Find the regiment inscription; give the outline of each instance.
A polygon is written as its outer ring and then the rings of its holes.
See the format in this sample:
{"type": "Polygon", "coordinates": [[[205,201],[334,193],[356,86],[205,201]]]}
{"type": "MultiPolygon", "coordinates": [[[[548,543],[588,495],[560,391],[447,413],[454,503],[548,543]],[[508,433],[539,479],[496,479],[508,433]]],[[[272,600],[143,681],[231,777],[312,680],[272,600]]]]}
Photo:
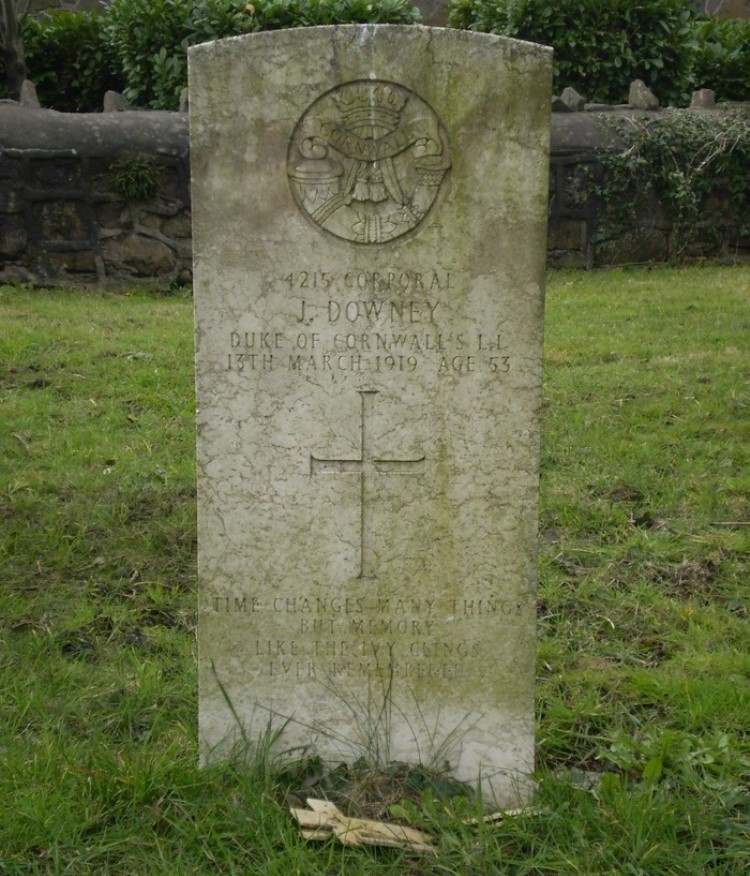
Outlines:
{"type": "Polygon", "coordinates": [[[200,743],[203,762],[232,753],[234,744],[277,732],[281,751],[313,750],[331,765],[368,755],[368,725],[393,760],[439,765],[505,807],[529,800],[534,756],[535,607],[539,425],[551,63],[549,50],[484,34],[391,25],[300,29],[257,34],[190,48],[197,407],[200,743]]]}

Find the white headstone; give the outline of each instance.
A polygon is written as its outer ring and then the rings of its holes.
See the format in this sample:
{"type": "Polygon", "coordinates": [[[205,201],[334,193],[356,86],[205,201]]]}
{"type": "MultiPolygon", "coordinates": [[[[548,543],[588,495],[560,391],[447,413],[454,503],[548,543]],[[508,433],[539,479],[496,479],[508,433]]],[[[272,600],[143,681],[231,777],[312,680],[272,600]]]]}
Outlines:
{"type": "Polygon", "coordinates": [[[195,47],[190,54],[198,416],[200,634],[200,736],[204,760],[225,755],[237,739],[258,740],[269,727],[280,730],[279,750],[313,751],[335,762],[360,757],[436,764],[506,805],[528,798],[533,763],[536,557],[540,389],[552,53],[545,48],[489,35],[418,27],[368,25],[268,32],[195,47]]]}

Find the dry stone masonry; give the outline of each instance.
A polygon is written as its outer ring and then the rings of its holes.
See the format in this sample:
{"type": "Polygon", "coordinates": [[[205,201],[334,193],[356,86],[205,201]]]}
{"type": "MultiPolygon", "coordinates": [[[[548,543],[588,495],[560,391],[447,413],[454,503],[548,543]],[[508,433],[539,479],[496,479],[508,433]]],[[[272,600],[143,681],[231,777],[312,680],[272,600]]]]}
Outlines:
{"type": "Polygon", "coordinates": [[[280,732],[279,750],[316,751],[331,763],[365,757],[437,764],[505,806],[528,798],[533,764],[536,543],[542,324],[549,148],[551,53],[547,49],[488,35],[418,27],[347,26],[259,34],[194,48],[190,55],[198,407],[200,638],[200,737],[204,760],[227,752],[241,736],[255,743],[270,729],[280,732]]]}

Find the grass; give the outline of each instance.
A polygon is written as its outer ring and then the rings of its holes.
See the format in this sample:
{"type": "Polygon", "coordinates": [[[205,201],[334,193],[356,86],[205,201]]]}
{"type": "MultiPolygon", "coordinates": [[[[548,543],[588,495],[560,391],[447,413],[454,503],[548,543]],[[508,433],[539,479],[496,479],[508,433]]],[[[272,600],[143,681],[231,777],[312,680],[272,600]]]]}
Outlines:
{"type": "Polygon", "coordinates": [[[282,772],[261,755],[244,771],[231,764],[196,769],[195,550],[191,302],[186,298],[0,288],[0,874],[171,876],[194,874],[481,876],[496,874],[741,874],[750,867],[750,625],[748,621],[750,269],[709,267],[551,274],[548,289],[542,491],[538,682],[538,808],[496,827],[464,825],[427,785],[395,811],[439,831],[440,854],[429,860],[392,850],[350,850],[302,841],[285,808],[313,781],[301,768],[282,772]]]}

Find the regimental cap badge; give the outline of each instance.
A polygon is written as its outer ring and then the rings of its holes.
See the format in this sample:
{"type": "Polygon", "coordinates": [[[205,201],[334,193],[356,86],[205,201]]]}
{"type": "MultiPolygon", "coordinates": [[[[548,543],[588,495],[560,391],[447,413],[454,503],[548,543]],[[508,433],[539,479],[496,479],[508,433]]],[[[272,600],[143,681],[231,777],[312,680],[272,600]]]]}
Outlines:
{"type": "Polygon", "coordinates": [[[451,161],[447,134],[435,111],[417,94],[395,83],[379,80],[357,80],[344,83],[322,95],[308,107],[297,123],[289,145],[287,171],[293,197],[301,211],[319,228],[343,240],[366,245],[387,243],[417,228],[446,191],[451,161]]]}

